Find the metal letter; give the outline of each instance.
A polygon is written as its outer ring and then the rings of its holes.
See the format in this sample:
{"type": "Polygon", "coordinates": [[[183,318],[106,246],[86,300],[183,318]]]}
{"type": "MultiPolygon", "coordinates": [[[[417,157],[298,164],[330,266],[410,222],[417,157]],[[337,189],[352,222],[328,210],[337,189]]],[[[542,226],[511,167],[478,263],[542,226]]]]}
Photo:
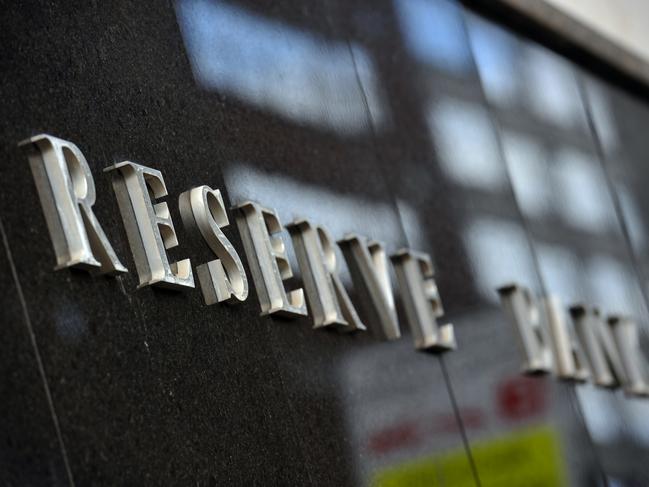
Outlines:
{"type": "Polygon", "coordinates": [[[638,396],[649,396],[649,377],[646,359],[642,353],[640,346],[637,326],[635,322],[627,317],[615,316],[608,317],[608,323],[612,330],[614,339],[622,361],[626,376],[626,382],[624,385],[624,389],[627,394],[638,396]]]}
{"type": "Polygon", "coordinates": [[[553,354],[554,370],[555,375],[562,379],[584,382],[590,375],[584,354],[576,338],[572,329],[566,321],[566,313],[563,305],[559,299],[555,296],[549,296],[542,300],[550,335],[553,354]]]}
{"type": "Polygon", "coordinates": [[[434,279],[433,265],[428,255],[407,249],[403,249],[391,256],[399,284],[408,322],[415,339],[415,347],[420,350],[441,351],[451,350],[456,348],[453,324],[437,325],[437,319],[443,315],[442,303],[434,279]]]}
{"type": "Polygon", "coordinates": [[[548,344],[548,334],[543,323],[539,306],[535,299],[527,288],[513,284],[498,289],[505,313],[517,331],[524,356],[523,372],[528,374],[549,373],[552,368],[552,353],[548,344]]]}
{"type": "Polygon", "coordinates": [[[540,305],[529,290],[521,286],[514,284],[503,287],[498,290],[504,310],[515,327],[526,358],[523,368],[524,372],[530,374],[544,373],[553,370],[556,376],[564,380],[585,381],[590,375],[584,354],[577,339],[571,327],[566,323],[564,306],[556,296],[545,297],[540,305]]]}
{"type": "Polygon", "coordinates": [[[640,349],[637,325],[634,321],[626,317],[612,316],[605,322],[597,308],[588,308],[580,305],[571,307],[571,313],[579,336],[582,342],[592,368],[596,385],[609,388],[622,387],[627,394],[638,396],[649,396],[648,372],[646,360],[640,349]]]}
{"type": "Polygon", "coordinates": [[[570,307],[570,311],[577,334],[585,351],[592,372],[594,384],[601,387],[613,388],[618,387],[627,382],[625,371],[611,329],[605,322],[597,308],[578,305],[570,307]]]}
{"type": "Polygon", "coordinates": [[[163,202],[153,205],[151,200],[167,196],[167,189],[160,171],[131,162],[125,161],[109,167],[104,171],[118,171],[113,178],[113,187],[115,191],[139,277],[139,287],[150,285],[179,289],[188,287],[193,288],[194,283],[190,260],[186,259],[170,264],[165,249],[176,247],[178,243],[167,203],[163,202]]]}
{"type": "Polygon", "coordinates": [[[295,251],[302,275],[310,310],[313,315],[314,323],[314,328],[336,325],[345,331],[366,330],[359,317],[342,283],[338,274],[334,243],[325,229],[319,226],[314,228],[308,220],[298,220],[287,226],[292,238],[295,251]]]}
{"type": "Polygon", "coordinates": [[[304,293],[301,288],[286,292],[283,281],[293,276],[286,253],[284,241],[278,233],[284,230],[275,212],[252,202],[246,202],[236,207],[238,211],[236,219],[255,284],[262,311],[261,315],[277,314],[286,317],[303,316],[307,315],[304,293]]]}
{"type": "Polygon", "coordinates": [[[248,295],[248,282],[243,265],[237,252],[221,229],[230,225],[221,193],[218,189],[214,190],[207,186],[200,186],[184,192],[179,196],[179,205],[182,218],[185,225],[189,229],[198,230],[205,241],[218,259],[197,266],[196,270],[206,305],[227,301],[233,303],[244,301],[248,295]]]}
{"type": "Polygon", "coordinates": [[[41,134],[18,143],[26,151],[52,241],[57,261],[56,269],[75,267],[87,270],[98,270],[103,274],[107,273],[114,274],[127,272],[115,253],[92,210],[96,197],[94,181],[88,164],[84,156],[75,144],[46,134],[41,134]]]}
{"type": "Polygon", "coordinates": [[[367,242],[367,238],[350,233],[338,242],[351,273],[353,282],[357,292],[363,296],[363,301],[371,304],[366,310],[370,316],[369,322],[374,333],[387,340],[395,340],[401,336],[388,270],[386,254],[382,244],[378,242],[367,242]]]}

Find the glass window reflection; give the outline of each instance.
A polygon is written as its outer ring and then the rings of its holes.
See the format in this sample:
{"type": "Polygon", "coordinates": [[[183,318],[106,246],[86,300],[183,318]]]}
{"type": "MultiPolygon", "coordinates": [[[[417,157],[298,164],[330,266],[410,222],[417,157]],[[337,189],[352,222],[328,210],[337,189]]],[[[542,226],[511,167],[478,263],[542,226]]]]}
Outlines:
{"type": "Polygon", "coordinates": [[[512,39],[501,30],[488,23],[476,18],[470,18],[470,42],[475,61],[479,69],[482,85],[490,101],[499,105],[509,105],[514,104],[518,101],[519,93],[519,79],[512,73],[516,65],[516,46],[512,39]]]}
{"type": "Polygon", "coordinates": [[[411,55],[421,63],[430,64],[444,70],[460,73],[468,70],[471,65],[471,56],[465,38],[462,24],[461,11],[455,3],[444,0],[395,0],[395,6],[404,39],[411,55]]]}
{"type": "Polygon", "coordinates": [[[580,229],[593,232],[604,232],[615,223],[612,202],[600,164],[582,152],[569,147],[563,147],[555,154],[551,171],[557,186],[556,193],[563,201],[557,207],[562,217],[569,224],[580,229]]]}
{"type": "Polygon", "coordinates": [[[499,152],[494,132],[486,110],[477,104],[451,98],[445,98],[433,104],[428,120],[440,154],[439,160],[441,167],[448,176],[459,184],[476,187],[487,190],[497,190],[503,187],[505,183],[505,176],[504,169],[498,157],[499,152]]]}
{"type": "Polygon", "coordinates": [[[535,281],[534,263],[531,259],[527,237],[524,231],[519,225],[509,221],[486,217],[471,221],[464,230],[465,243],[474,269],[479,290],[487,301],[498,303],[498,296],[496,292],[497,287],[513,282],[528,283],[535,281]]]}
{"type": "Polygon", "coordinates": [[[533,137],[512,131],[505,130],[502,136],[504,154],[508,164],[509,174],[513,185],[516,189],[517,201],[525,215],[537,218],[544,216],[550,210],[551,194],[551,183],[546,163],[546,155],[541,145],[533,137]]]}
{"type": "Polygon", "coordinates": [[[552,124],[569,128],[583,122],[583,112],[574,74],[567,63],[554,54],[535,48],[524,48],[523,53],[523,70],[526,86],[529,88],[525,90],[530,108],[540,119],[552,124]]]}
{"type": "Polygon", "coordinates": [[[263,110],[267,110],[294,121],[346,134],[353,134],[369,130],[367,108],[372,112],[374,126],[379,127],[387,120],[386,107],[381,95],[373,62],[365,49],[352,43],[328,40],[321,36],[260,15],[233,4],[219,0],[179,0],[176,4],[177,15],[196,81],[203,88],[231,95],[263,110]]]}

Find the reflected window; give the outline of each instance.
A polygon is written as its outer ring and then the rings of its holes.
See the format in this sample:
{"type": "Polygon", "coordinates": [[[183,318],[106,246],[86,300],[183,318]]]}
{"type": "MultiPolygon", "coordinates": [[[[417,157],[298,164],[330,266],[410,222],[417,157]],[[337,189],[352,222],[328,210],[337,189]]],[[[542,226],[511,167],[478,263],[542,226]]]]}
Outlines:
{"type": "Polygon", "coordinates": [[[196,81],[204,88],[228,94],[257,107],[297,122],[309,124],[343,133],[355,133],[369,130],[367,107],[373,116],[373,123],[379,128],[386,118],[385,106],[380,95],[374,66],[368,54],[361,46],[341,41],[327,40],[318,35],[248,11],[232,4],[216,0],[179,0],[176,4],[179,22],[196,81]]]}
{"type": "Polygon", "coordinates": [[[531,109],[535,112],[538,117],[551,124],[566,127],[576,126],[583,121],[583,112],[574,74],[569,66],[556,55],[550,53],[537,48],[529,47],[524,50],[524,59],[525,81],[528,87],[526,91],[531,109]]]}
{"type": "Polygon", "coordinates": [[[599,389],[590,384],[584,384],[575,388],[588,430],[594,441],[600,443],[612,443],[624,433],[624,425],[620,414],[615,405],[615,396],[610,391],[599,389]]]}
{"type": "Polygon", "coordinates": [[[612,202],[609,195],[606,182],[596,162],[587,155],[572,148],[563,148],[556,154],[552,170],[557,192],[556,196],[561,199],[561,204],[557,205],[557,209],[568,224],[586,231],[597,232],[604,232],[614,220],[614,216],[612,212],[612,202]]]}
{"type": "Polygon", "coordinates": [[[429,238],[427,234],[427,227],[421,217],[417,208],[402,198],[397,197],[396,202],[402,224],[408,237],[410,247],[415,248],[426,248],[430,245],[429,238]]]}
{"type": "Polygon", "coordinates": [[[396,240],[396,236],[401,235],[401,226],[396,212],[391,203],[371,199],[360,194],[341,193],[322,186],[316,185],[281,174],[264,171],[249,163],[233,163],[225,165],[224,174],[226,186],[230,200],[233,205],[249,200],[256,201],[276,210],[282,222],[287,223],[297,218],[307,218],[326,227],[329,232],[338,239],[347,233],[360,233],[384,242],[392,242],[396,240]]]}
{"type": "Polygon", "coordinates": [[[504,168],[501,162],[499,150],[491,122],[485,109],[476,104],[456,99],[446,98],[434,104],[429,112],[428,122],[433,133],[433,139],[438,150],[440,167],[451,179],[460,184],[490,190],[500,190],[505,184],[506,178],[504,168]]]}
{"type": "Polygon", "coordinates": [[[545,161],[546,156],[540,144],[532,137],[510,131],[505,130],[502,139],[504,153],[510,176],[517,200],[524,214],[528,216],[539,217],[549,212],[549,205],[552,200],[551,189],[551,183],[545,161]]]}
{"type": "Polygon", "coordinates": [[[497,104],[505,105],[514,103],[518,96],[518,77],[513,74],[515,67],[515,47],[512,37],[501,29],[492,24],[487,23],[476,16],[471,16],[468,23],[469,40],[485,93],[488,99],[497,104]]]}
{"type": "Polygon", "coordinates": [[[537,254],[540,270],[546,289],[551,290],[552,293],[559,296],[564,303],[568,305],[581,302],[584,294],[580,292],[583,288],[580,277],[579,266],[579,262],[576,256],[569,248],[559,245],[539,244],[537,247],[537,254]]]}
{"type": "Polygon", "coordinates": [[[482,295],[490,302],[498,302],[497,288],[509,283],[516,282],[529,286],[534,280],[535,275],[534,266],[527,237],[523,229],[518,225],[512,222],[488,218],[481,218],[470,222],[463,232],[465,246],[474,270],[477,286],[482,295]]]}
{"type": "Polygon", "coordinates": [[[457,5],[446,0],[396,0],[395,5],[405,43],[410,54],[419,62],[432,65],[446,71],[461,73],[469,69],[471,65],[471,56],[462,23],[461,13],[457,5]]]}
{"type": "Polygon", "coordinates": [[[591,257],[587,264],[587,282],[591,285],[593,298],[602,308],[604,312],[611,313],[634,314],[634,310],[638,309],[638,301],[640,297],[634,285],[635,276],[629,268],[610,256],[601,254],[591,257]]]}

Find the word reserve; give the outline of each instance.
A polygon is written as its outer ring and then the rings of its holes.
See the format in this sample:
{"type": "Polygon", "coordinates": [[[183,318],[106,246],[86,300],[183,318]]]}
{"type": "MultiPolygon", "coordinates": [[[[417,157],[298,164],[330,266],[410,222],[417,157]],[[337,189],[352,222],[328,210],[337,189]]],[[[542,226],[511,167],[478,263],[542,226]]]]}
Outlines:
{"type": "MultiPolygon", "coordinates": [[[[233,208],[263,315],[294,317],[307,315],[307,302],[315,328],[334,327],[343,331],[367,330],[341,281],[336,260],[336,245],[340,248],[351,273],[353,285],[359,294],[371,304],[369,322],[373,332],[384,340],[395,340],[401,336],[384,245],[351,233],[336,242],[323,227],[302,218],[287,225],[302,276],[303,288],[287,290],[284,281],[293,276],[281,232],[285,229],[275,211],[248,200],[233,208]]],[[[523,287],[512,285],[499,288],[502,305],[514,326],[525,358],[523,372],[535,374],[553,372],[561,379],[583,381],[591,378],[595,385],[608,388],[621,387],[630,395],[649,396],[649,376],[645,359],[640,349],[637,324],[629,318],[616,316],[602,318],[596,308],[577,306],[570,308],[574,330],[564,318],[564,311],[556,299],[549,298],[539,302],[523,287]]],[[[116,274],[128,272],[116,254],[92,209],[96,199],[94,180],[86,160],[76,144],[42,133],[18,144],[26,151],[57,259],[56,269],[74,267],[104,274],[116,274]]],[[[163,176],[158,170],[125,160],[106,168],[113,176],[113,186],[135,264],[140,286],[157,286],[181,290],[195,287],[191,259],[170,262],[166,250],[179,245],[167,202],[154,202],[168,194],[163,176]]],[[[179,196],[179,209],[184,224],[190,232],[201,237],[217,258],[195,267],[206,305],[243,302],[248,298],[248,281],[240,256],[222,230],[230,224],[220,190],[203,185],[184,192],[179,196]]],[[[453,325],[436,322],[444,313],[434,277],[432,261],[428,255],[404,248],[390,256],[408,323],[418,350],[440,352],[457,348],[453,325]]]]}
{"type": "MultiPolygon", "coordinates": [[[[288,227],[302,275],[304,288],[286,290],[284,281],[293,276],[281,234],[284,228],[275,211],[261,206],[255,202],[245,202],[235,207],[236,220],[257,292],[262,315],[307,316],[306,295],[315,328],[335,327],[345,331],[366,330],[339,277],[334,241],[325,229],[306,220],[293,221],[288,227]]],[[[55,251],[58,269],[74,267],[106,274],[116,274],[128,272],[116,254],[92,209],[96,199],[94,180],[85,157],[74,143],[42,133],[18,144],[26,151],[55,251]]],[[[191,259],[170,262],[166,250],[179,245],[167,202],[153,202],[168,194],[161,171],[125,160],[104,170],[113,174],[113,186],[134,260],[140,286],[158,286],[181,290],[195,287],[191,259]]],[[[179,198],[181,218],[190,231],[201,236],[217,258],[195,267],[206,305],[222,302],[237,303],[245,300],[249,294],[247,277],[240,257],[222,230],[229,222],[221,192],[206,186],[199,186],[182,193],[179,198]]],[[[404,249],[391,256],[406,313],[405,318],[411,329],[417,350],[437,351],[452,350],[456,347],[452,324],[438,325],[437,320],[444,312],[433,276],[433,265],[428,255],[404,249]]],[[[373,331],[387,340],[399,339],[400,332],[384,246],[358,235],[350,234],[338,242],[351,271],[354,287],[371,302],[373,331]]]]}

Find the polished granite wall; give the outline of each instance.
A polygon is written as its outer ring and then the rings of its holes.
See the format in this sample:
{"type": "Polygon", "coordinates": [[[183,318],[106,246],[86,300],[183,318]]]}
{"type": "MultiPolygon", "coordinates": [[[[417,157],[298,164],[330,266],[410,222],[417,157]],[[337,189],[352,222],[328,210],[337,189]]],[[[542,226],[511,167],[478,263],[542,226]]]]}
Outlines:
{"type": "MultiPolygon", "coordinates": [[[[0,122],[3,190],[0,194],[2,313],[1,478],[6,485],[505,485],[647,485],[647,404],[615,392],[519,375],[520,358],[513,331],[498,307],[496,287],[515,280],[540,293],[558,293],[567,304],[582,301],[634,315],[648,335],[646,182],[644,122],[649,119],[648,103],[587,74],[572,63],[445,0],[278,2],[265,6],[246,1],[179,0],[175,2],[21,2],[5,7],[0,31],[3,113],[0,122]],[[240,305],[205,305],[199,289],[181,292],[137,288],[137,276],[106,167],[126,159],[162,170],[180,245],[169,252],[172,260],[190,257],[195,266],[213,258],[204,242],[184,230],[176,201],[181,192],[203,183],[221,190],[229,206],[250,199],[276,209],[284,224],[302,216],[325,226],[336,239],[351,231],[381,240],[389,251],[408,246],[431,254],[447,320],[455,324],[459,349],[443,356],[417,353],[402,318],[403,339],[385,344],[370,332],[349,335],[312,329],[311,317],[291,321],[262,317],[252,279],[250,297],[240,305]],[[95,213],[129,273],[115,279],[69,270],[54,271],[54,255],[27,161],[16,142],[43,132],[76,142],[87,158],[98,186],[95,213]]],[[[366,306],[343,268],[343,278],[366,323],[366,306]]],[[[244,256],[232,212],[226,234],[244,256]]],[[[297,284],[301,277],[291,254],[297,284]]]]}

